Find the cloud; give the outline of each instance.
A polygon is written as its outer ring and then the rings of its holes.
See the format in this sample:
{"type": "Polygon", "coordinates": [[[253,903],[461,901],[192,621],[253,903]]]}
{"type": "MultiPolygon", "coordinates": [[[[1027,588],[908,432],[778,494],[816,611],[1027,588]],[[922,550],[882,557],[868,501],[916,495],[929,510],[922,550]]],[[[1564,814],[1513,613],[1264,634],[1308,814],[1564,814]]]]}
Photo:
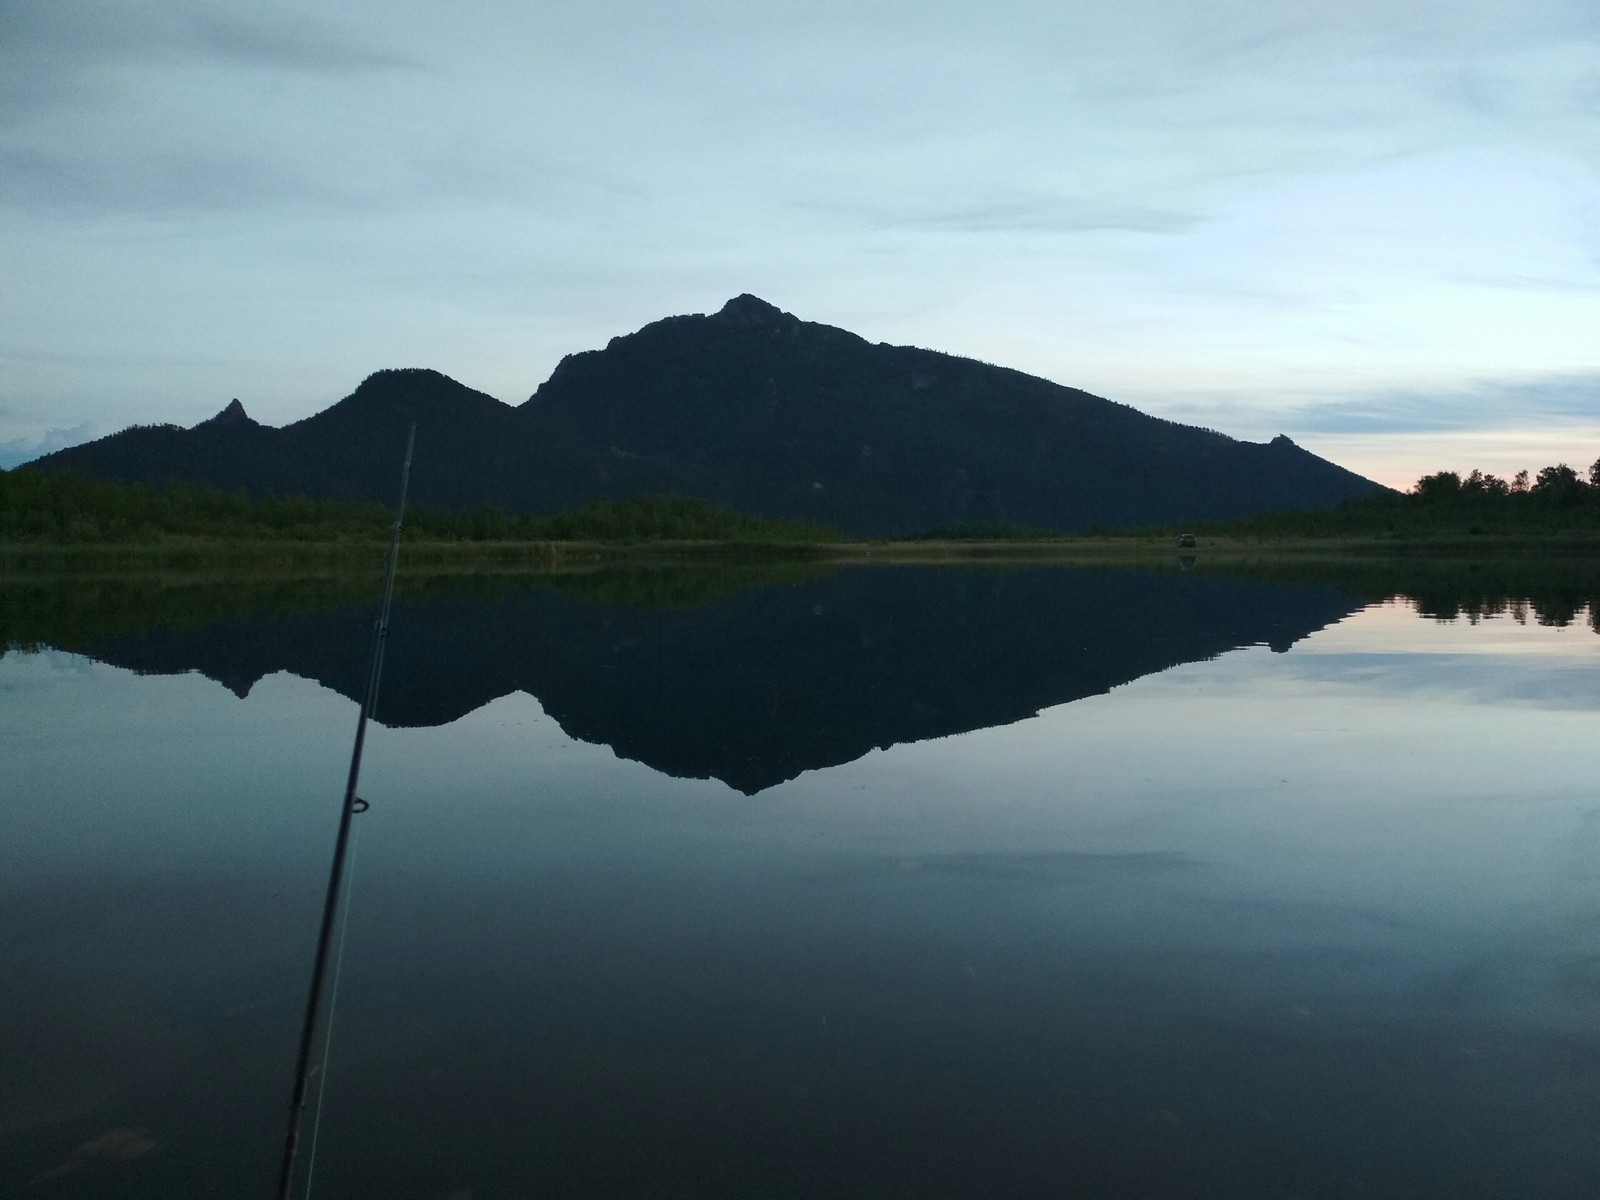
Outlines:
{"type": "Polygon", "coordinates": [[[1167,394],[1158,405],[1161,415],[1179,421],[1199,421],[1217,427],[1313,434],[1394,435],[1506,430],[1591,425],[1600,433],[1600,373],[1517,380],[1483,380],[1429,388],[1349,388],[1333,394],[1288,391],[1264,394],[1259,392],[1167,394]]]}
{"type": "MultiPolygon", "coordinates": [[[[1555,711],[1586,712],[1600,711],[1600,690],[1592,656],[1580,661],[1537,656],[1539,643],[1522,643],[1515,648],[1528,657],[1515,658],[1507,655],[1505,645],[1487,641],[1480,646],[1452,647],[1404,653],[1351,651],[1297,654],[1284,670],[1297,678],[1335,685],[1358,679],[1362,688],[1380,688],[1390,696],[1446,694],[1462,702],[1496,707],[1516,705],[1555,711]],[[1484,670],[1484,655],[1493,654],[1497,660],[1493,670],[1484,670]]],[[[1554,605],[1536,605],[1530,618],[1538,624],[1563,624],[1579,631],[1588,621],[1588,610],[1579,604],[1567,615],[1554,605]]],[[[1409,597],[1407,607],[1425,619],[1441,620],[1423,611],[1423,601],[1409,597]]]]}
{"type": "Polygon", "coordinates": [[[1389,390],[1366,396],[1308,405],[1297,412],[1297,428],[1318,433],[1375,433],[1453,431],[1473,429],[1524,428],[1530,425],[1592,423],[1600,430],[1600,375],[1524,382],[1485,382],[1465,388],[1434,391],[1389,390]]]}
{"type": "Polygon", "coordinates": [[[71,427],[50,429],[40,438],[34,441],[15,439],[0,443],[0,469],[10,469],[46,454],[85,442],[93,438],[96,428],[94,422],[84,422],[71,427]]]}
{"type": "Polygon", "coordinates": [[[336,73],[415,68],[420,60],[366,43],[341,26],[313,12],[288,13],[262,11],[243,15],[237,6],[194,3],[124,3],[107,0],[80,0],[67,6],[50,0],[10,0],[0,7],[0,55],[8,64],[47,63],[55,70],[101,68],[114,63],[169,64],[186,60],[207,60],[268,69],[336,73]]]}
{"type": "Polygon", "coordinates": [[[1592,424],[1600,431],[1600,375],[1559,377],[1532,381],[1484,381],[1467,386],[1433,390],[1384,390],[1366,395],[1307,403],[1292,412],[1296,428],[1313,433],[1405,433],[1526,428],[1531,426],[1592,424]]]}
{"type": "Polygon", "coordinates": [[[1470,430],[1425,433],[1307,434],[1298,439],[1306,449],[1386,485],[1405,491],[1424,475],[1452,469],[1463,474],[1475,468],[1509,479],[1522,469],[1534,473],[1545,466],[1563,462],[1584,473],[1600,449],[1600,430],[1592,423],[1586,426],[1540,426],[1522,429],[1470,430]]]}
{"type": "Polygon", "coordinates": [[[354,199],[284,163],[227,153],[200,153],[160,150],[143,152],[132,146],[121,152],[72,155],[40,149],[0,149],[0,206],[54,218],[108,215],[177,217],[210,211],[250,209],[288,202],[310,202],[322,207],[348,207],[354,199]]]}
{"type": "Polygon", "coordinates": [[[196,3],[119,3],[114,0],[77,0],[69,5],[46,0],[8,0],[0,5],[0,125],[17,124],[39,114],[66,107],[102,107],[116,103],[128,86],[121,69],[168,69],[186,64],[334,75],[418,68],[421,61],[360,39],[341,26],[316,13],[255,12],[246,16],[233,6],[208,6],[196,3]]]}
{"type": "Polygon", "coordinates": [[[1407,488],[1423,475],[1441,470],[1482,469],[1505,477],[1562,461],[1584,471],[1600,451],[1600,374],[1565,374],[1536,379],[1487,379],[1431,388],[1355,388],[1336,393],[1248,390],[1145,397],[1117,396],[1166,418],[1223,430],[1233,436],[1259,441],[1283,432],[1311,451],[1391,487],[1407,488]]]}
{"type": "Polygon", "coordinates": [[[874,230],[969,234],[1010,233],[1076,233],[1098,231],[1173,233],[1190,229],[1202,219],[1199,213],[1133,202],[1097,201],[1064,196],[1044,195],[975,199],[957,203],[908,200],[897,204],[876,199],[853,202],[801,201],[791,206],[799,211],[832,214],[874,230]]]}
{"type": "Polygon", "coordinates": [[[197,53],[249,66],[286,70],[336,73],[417,69],[421,64],[418,59],[361,43],[334,24],[302,13],[292,18],[257,14],[244,18],[235,10],[187,13],[178,26],[184,35],[180,44],[197,53]]]}

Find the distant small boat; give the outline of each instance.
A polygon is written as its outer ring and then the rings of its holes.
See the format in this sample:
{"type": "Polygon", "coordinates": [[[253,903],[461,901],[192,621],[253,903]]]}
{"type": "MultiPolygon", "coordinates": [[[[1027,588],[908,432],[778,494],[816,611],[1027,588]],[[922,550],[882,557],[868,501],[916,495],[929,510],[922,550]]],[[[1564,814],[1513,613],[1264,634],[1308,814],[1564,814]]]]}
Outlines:
{"type": "Polygon", "coordinates": [[[1197,545],[1195,535],[1188,533],[1178,534],[1176,541],[1177,548],[1193,548],[1197,545]]]}

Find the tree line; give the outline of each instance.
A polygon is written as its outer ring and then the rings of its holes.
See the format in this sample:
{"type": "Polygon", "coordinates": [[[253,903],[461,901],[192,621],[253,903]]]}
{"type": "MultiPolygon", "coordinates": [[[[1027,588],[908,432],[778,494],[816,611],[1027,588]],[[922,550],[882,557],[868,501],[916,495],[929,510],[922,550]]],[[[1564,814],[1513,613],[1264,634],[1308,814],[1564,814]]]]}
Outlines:
{"type": "Polygon", "coordinates": [[[1453,471],[1443,471],[1421,477],[1409,494],[1420,502],[1431,505],[1494,502],[1504,504],[1524,496],[1547,507],[1569,507],[1600,502],[1600,458],[1588,467],[1586,479],[1566,463],[1541,468],[1531,482],[1528,470],[1519,471],[1509,480],[1475,469],[1464,477],[1453,471]]]}
{"type": "MultiPolygon", "coordinates": [[[[175,538],[251,541],[375,541],[388,536],[394,514],[382,505],[271,495],[261,497],[184,481],[154,487],[101,482],[70,474],[50,474],[24,469],[0,472],[0,542],[85,543],[136,543],[175,538]]],[[[468,511],[409,507],[404,524],[409,538],[446,541],[698,541],[799,544],[841,540],[838,532],[804,522],[755,517],[690,496],[639,496],[624,500],[594,502],[550,516],[511,515],[488,503],[468,511]]]]}
{"type": "Polygon", "coordinates": [[[1423,476],[1405,493],[1388,489],[1354,498],[1330,509],[1266,513],[1234,520],[1196,523],[1194,531],[1216,535],[1314,537],[1339,536],[1388,536],[1519,535],[1600,533],[1600,459],[1584,475],[1565,463],[1544,467],[1533,474],[1521,470],[1508,479],[1475,468],[1465,475],[1449,469],[1423,476]]]}
{"type": "MultiPolygon", "coordinates": [[[[261,497],[188,482],[126,485],[22,468],[0,472],[0,543],[153,543],[165,539],[308,542],[381,541],[388,535],[393,515],[384,505],[272,495],[261,497]]],[[[1598,458],[1583,475],[1564,463],[1504,478],[1475,469],[1465,475],[1447,470],[1423,476],[1407,493],[1386,489],[1325,509],[1265,513],[1234,520],[1184,523],[1183,530],[1213,535],[1298,537],[1500,535],[1600,533],[1600,462],[1598,458]]],[[[696,498],[666,495],[593,502],[551,516],[511,515],[488,503],[469,510],[412,507],[406,516],[408,538],[454,542],[693,541],[757,544],[811,544],[846,540],[837,531],[797,520],[756,517],[696,498]]],[[[1043,540],[1067,535],[998,520],[921,535],[954,540],[1043,540]]]]}

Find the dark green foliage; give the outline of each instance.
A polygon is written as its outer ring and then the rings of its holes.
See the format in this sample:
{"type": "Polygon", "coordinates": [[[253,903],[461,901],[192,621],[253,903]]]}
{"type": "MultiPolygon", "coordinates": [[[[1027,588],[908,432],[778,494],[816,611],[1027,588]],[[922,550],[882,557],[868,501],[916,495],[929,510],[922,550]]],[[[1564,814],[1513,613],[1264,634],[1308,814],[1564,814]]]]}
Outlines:
{"type": "Polygon", "coordinates": [[[687,496],[641,496],[622,501],[600,501],[548,518],[521,518],[529,527],[545,531],[540,536],[553,540],[643,541],[658,540],[697,540],[739,542],[811,543],[842,540],[837,532],[799,520],[777,520],[755,517],[687,496]]]}
{"type": "Polygon", "coordinates": [[[1567,464],[1543,467],[1530,484],[1525,470],[1509,481],[1475,469],[1464,477],[1451,470],[1423,476],[1407,494],[1385,491],[1357,497],[1329,510],[1267,513],[1235,521],[1201,523],[1196,531],[1221,536],[1315,537],[1495,537],[1600,535],[1600,463],[1598,459],[1585,478],[1567,464]]]}
{"type": "Polygon", "coordinates": [[[198,484],[175,482],[159,487],[98,482],[70,474],[48,474],[26,468],[0,473],[0,542],[94,543],[151,541],[166,535],[217,538],[304,540],[374,539],[384,536],[392,519],[382,506],[307,499],[303,496],[253,498],[241,491],[228,492],[198,484]]]}
{"type": "Polygon", "coordinates": [[[959,541],[988,542],[1011,541],[1023,541],[1032,542],[1062,538],[1068,536],[1059,531],[1028,526],[1006,521],[988,521],[968,523],[929,531],[898,540],[959,541]]]}
{"type": "MultiPolygon", "coordinates": [[[[171,536],[250,541],[380,541],[389,535],[393,514],[381,505],[270,495],[258,500],[241,491],[227,492],[202,485],[177,482],[158,487],[97,482],[75,476],[21,469],[0,474],[0,542],[91,543],[148,542],[171,536]]],[[[622,501],[596,503],[550,517],[509,516],[488,503],[466,513],[417,507],[407,513],[406,528],[411,538],[486,541],[709,541],[748,544],[807,544],[839,539],[835,532],[796,521],[768,521],[687,497],[644,496],[622,501]]]]}
{"type": "Polygon", "coordinates": [[[626,500],[595,502],[548,517],[509,515],[486,503],[467,513],[418,508],[406,520],[411,532],[444,539],[613,542],[698,541],[755,544],[809,544],[843,540],[837,532],[803,522],[754,517],[692,497],[672,496],[637,496],[626,500]]]}

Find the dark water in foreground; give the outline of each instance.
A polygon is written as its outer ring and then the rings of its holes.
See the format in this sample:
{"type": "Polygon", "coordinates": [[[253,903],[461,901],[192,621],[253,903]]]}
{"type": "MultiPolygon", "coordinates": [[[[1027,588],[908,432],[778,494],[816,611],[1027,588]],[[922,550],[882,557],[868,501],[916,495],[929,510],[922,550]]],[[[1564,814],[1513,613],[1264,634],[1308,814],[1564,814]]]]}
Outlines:
{"type": "MultiPolygon", "coordinates": [[[[362,790],[347,948],[311,1194],[326,1197],[1591,1196],[1600,1176],[1600,797],[1595,786],[1600,643],[1581,604],[1438,621],[1363,589],[1047,567],[1012,573],[903,568],[784,580],[727,594],[657,580],[653,589],[444,586],[403,600],[362,790]]],[[[297,1027],[364,661],[370,604],[334,594],[303,602],[126,603],[129,627],[66,609],[0,661],[0,1188],[38,1197],[263,1196],[273,1180],[297,1027]]]]}

